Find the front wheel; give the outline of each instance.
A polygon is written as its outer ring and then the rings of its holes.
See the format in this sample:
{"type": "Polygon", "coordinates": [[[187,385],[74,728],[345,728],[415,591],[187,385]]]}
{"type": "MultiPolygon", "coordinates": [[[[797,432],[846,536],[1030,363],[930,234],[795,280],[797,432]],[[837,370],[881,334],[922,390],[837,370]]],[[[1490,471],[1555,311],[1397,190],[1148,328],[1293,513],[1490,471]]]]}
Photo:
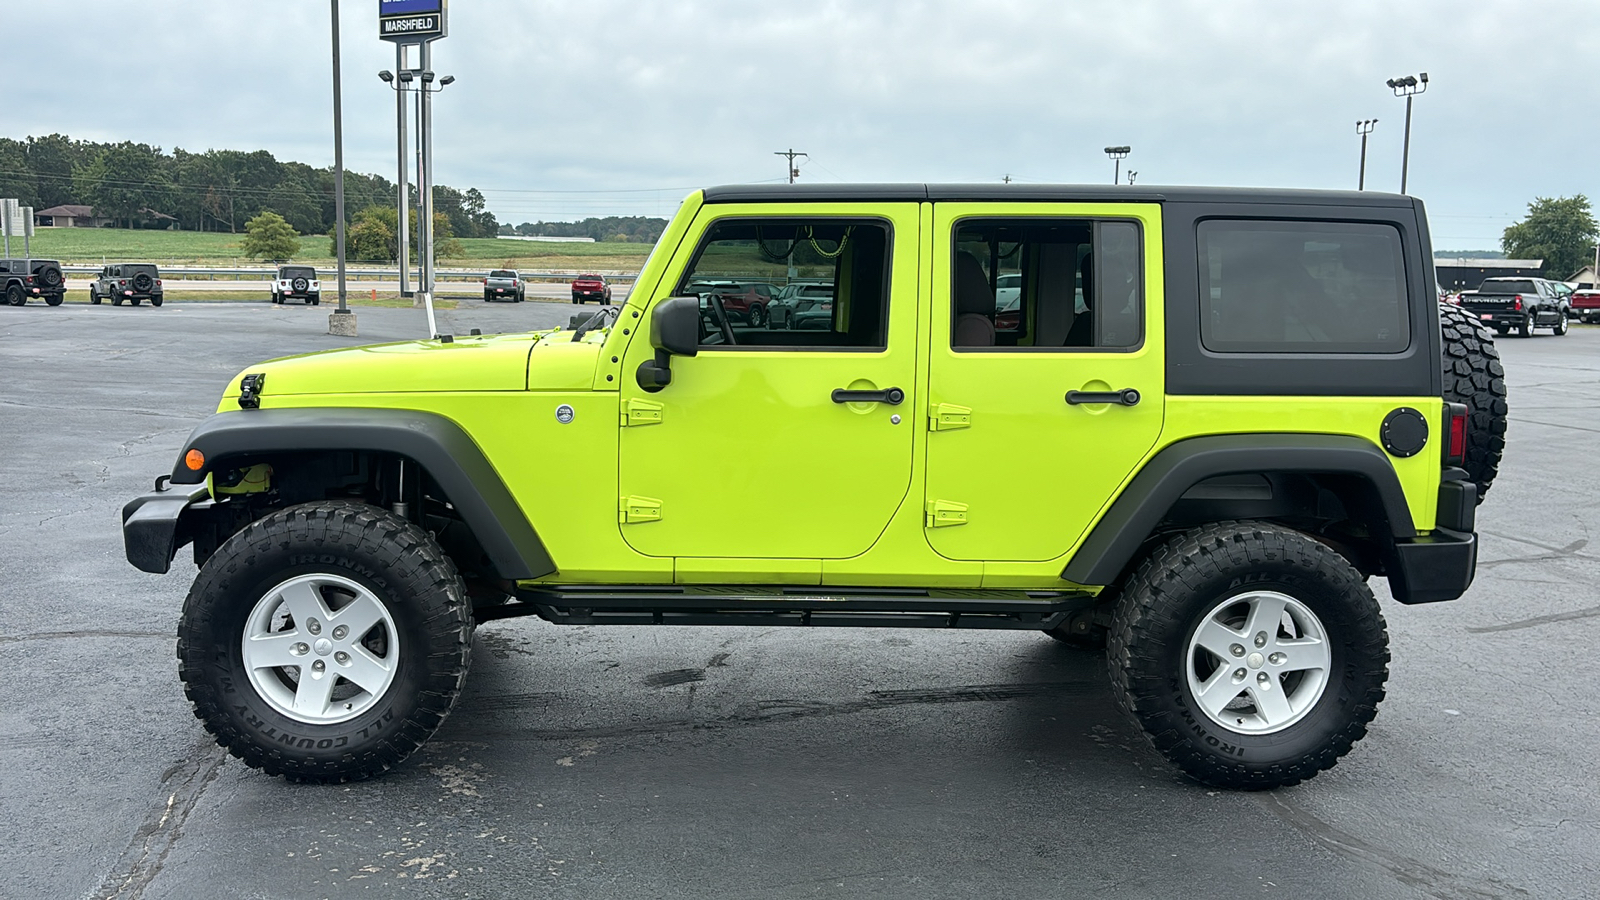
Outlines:
{"type": "Polygon", "coordinates": [[[249,765],[296,781],[337,782],[374,776],[403,761],[436,731],[459,696],[470,660],[471,616],[463,585],[453,564],[427,531],[382,509],[350,501],[322,501],[286,508],[257,521],[227,541],[205,564],[187,596],[179,628],[180,676],[197,715],[220,744],[249,765]]]}
{"type": "Polygon", "coordinates": [[[91,286],[89,290],[89,300],[92,305],[99,305],[101,302],[101,298],[94,286],[91,286]]]}
{"type": "Polygon", "coordinates": [[[1109,665],[1114,694],[1159,752],[1192,777],[1215,786],[1255,790],[1291,785],[1331,767],[1362,738],[1383,697],[1389,657],[1385,623],[1364,578],[1337,551],[1299,532],[1259,522],[1222,522],[1181,534],[1153,552],[1131,577],[1117,605],[1109,638],[1109,665]]]}
{"type": "Polygon", "coordinates": [[[1557,323],[1553,329],[1553,334],[1558,336],[1567,335],[1569,328],[1569,320],[1567,312],[1562,310],[1557,323]]]}

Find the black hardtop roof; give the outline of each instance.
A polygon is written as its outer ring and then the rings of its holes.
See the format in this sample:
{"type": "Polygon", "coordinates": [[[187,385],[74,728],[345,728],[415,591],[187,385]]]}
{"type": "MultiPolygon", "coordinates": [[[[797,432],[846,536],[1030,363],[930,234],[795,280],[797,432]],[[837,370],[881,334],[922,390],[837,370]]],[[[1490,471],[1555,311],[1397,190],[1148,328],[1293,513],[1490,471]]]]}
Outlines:
{"type": "Polygon", "coordinates": [[[1038,184],[867,184],[828,183],[822,184],[765,184],[725,185],[704,189],[706,203],[748,203],[802,201],[818,202],[837,201],[995,201],[1103,202],[1108,201],[1246,203],[1311,206],[1324,205],[1342,206],[1409,207],[1414,203],[1413,197],[1379,192],[1271,188],[1038,184]]]}

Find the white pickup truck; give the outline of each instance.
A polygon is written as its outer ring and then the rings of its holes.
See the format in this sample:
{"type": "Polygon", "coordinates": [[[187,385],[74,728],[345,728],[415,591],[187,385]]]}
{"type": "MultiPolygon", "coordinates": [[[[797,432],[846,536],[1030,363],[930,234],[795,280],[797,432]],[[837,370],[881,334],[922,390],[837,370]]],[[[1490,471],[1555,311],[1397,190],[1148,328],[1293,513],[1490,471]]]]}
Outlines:
{"type": "Polygon", "coordinates": [[[498,299],[508,299],[519,303],[524,299],[525,285],[518,272],[511,270],[491,270],[483,281],[484,298],[486,302],[498,299]]]}

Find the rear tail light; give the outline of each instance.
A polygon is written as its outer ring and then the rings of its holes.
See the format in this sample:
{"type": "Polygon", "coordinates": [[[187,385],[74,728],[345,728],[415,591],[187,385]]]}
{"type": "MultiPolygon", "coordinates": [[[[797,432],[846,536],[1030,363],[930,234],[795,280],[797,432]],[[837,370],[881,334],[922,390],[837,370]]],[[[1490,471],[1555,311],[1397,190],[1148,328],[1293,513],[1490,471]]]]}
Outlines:
{"type": "Polygon", "coordinates": [[[1521,295],[1515,295],[1513,309],[1519,311],[1523,309],[1523,299],[1521,295]]]}
{"type": "Polygon", "coordinates": [[[121,286],[125,286],[128,282],[124,279],[118,281],[118,285],[121,286]]]}
{"type": "Polygon", "coordinates": [[[1447,440],[1445,444],[1445,466],[1461,466],[1464,462],[1467,441],[1468,409],[1464,403],[1445,403],[1445,410],[1447,421],[1447,440]]]}
{"type": "Polygon", "coordinates": [[[483,284],[486,285],[488,280],[489,279],[485,278],[481,280],[483,284]]]}
{"type": "Polygon", "coordinates": [[[155,285],[157,286],[161,286],[163,281],[159,278],[155,280],[155,285]]]}

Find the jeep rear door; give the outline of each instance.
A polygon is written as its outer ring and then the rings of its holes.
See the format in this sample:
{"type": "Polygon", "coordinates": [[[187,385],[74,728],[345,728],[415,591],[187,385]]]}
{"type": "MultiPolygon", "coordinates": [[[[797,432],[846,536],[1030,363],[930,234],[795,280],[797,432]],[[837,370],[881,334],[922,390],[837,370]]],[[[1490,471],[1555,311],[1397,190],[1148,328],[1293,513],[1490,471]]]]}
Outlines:
{"type": "Polygon", "coordinates": [[[1155,443],[1163,423],[1162,286],[1160,212],[1158,204],[944,203],[934,205],[928,395],[924,423],[929,428],[924,533],[936,553],[957,560],[1040,561],[1056,559],[1072,548],[1155,443]],[[995,292],[1003,278],[1009,288],[999,310],[995,292]]]}
{"type": "Polygon", "coordinates": [[[715,579],[715,574],[692,559],[807,560],[806,564],[729,564],[729,579],[819,582],[822,559],[857,556],[871,547],[909,493],[916,414],[919,212],[917,203],[707,204],[700,212],[658,288],[622,363],[618,526],[628,544],[645,555],[678,557],[678,578],[715,579]],[[722,292],[703,285],[728,283],[827,283],[834,295],[830,310],[801,329],[775,328],[722,305],[722,292]],[[696,355],[671,357],[671,384],[649,393],[636,383],[633,373],[654,354],[647,338],[654,307],[667,296],[699,296],[701,342],[696,355]]]}

